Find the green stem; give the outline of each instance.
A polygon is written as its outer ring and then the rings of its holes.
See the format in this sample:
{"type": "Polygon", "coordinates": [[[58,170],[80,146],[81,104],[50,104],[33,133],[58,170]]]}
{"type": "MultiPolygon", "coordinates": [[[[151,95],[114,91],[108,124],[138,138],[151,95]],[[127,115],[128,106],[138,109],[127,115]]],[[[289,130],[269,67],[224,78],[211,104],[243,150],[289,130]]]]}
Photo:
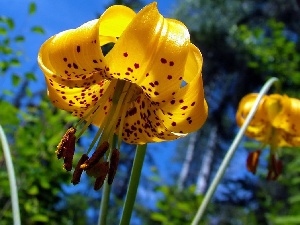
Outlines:
{"type": "MultiPolygon", "coordinates": [[[[104,184],[103,190],[102,193],[102,197],[100,207],[99,217],[98,221],[98,225],[105,225],[107,220],[108,208],[110,192],[111,187],[108,183],[108,181],[106,177],[104,184]]],[[[112,146],[110,148],[110,153],[108,157],[109,159],[112,151],[117,145],[118,141],[118,139],[117,135],[114,135],[113,138],[112,142],[112,146]]]]}
{"type": "Polygon", "coordinates": [[[98,222],[98,225],[106,225],[106,221],[108,212],[108,207],[110,192],[110,186],[107,181],[107,178],[104,183],[104,185],[103,189],[101,202],[100,209],[100,214],[98,222]]]}
{"type": "Polygon", "coordinates": [[[245,132],[247,127],[251,121],[255,113],[262,98],[268,91],[272,85],[274,83],[278,81],[278,79],[273,77],[272,77],[265,83],[255,101],[247,117],[246,118],[244,123],[240,129],[229,149],[222,162],[204,198],[197,212],[197,213],[192,222],[192,225],[197,225],[200,221],[209,202],[225,171],[227,166],[230,161],[240,142],[245,132]]]}
{"type": "Polygon", "coordinates": [[[119,224],[122,225],[129,225],[132,213],[135,200],[139,183],[140,176],[146,151],[147,146],[146,144],[144,145],[138,145],[137,147],[132,169],[127,192],[122,215],[121,220],[119,224]]]}
{"type": "Polygon", "coordinates": [[[6,137],[1,125],[0,126],[0,138],[2,142],[2,146],[4,154],[5,162],[6,160],[6,166],[8,171],[9,185],[10,183],[11,199],[12,205],[13,217],[14,225],[19,225],[21,224],[20,215],[19,205],[17,188],[16,181],[13,164],[12,161],[10,151],[6,137]]]}

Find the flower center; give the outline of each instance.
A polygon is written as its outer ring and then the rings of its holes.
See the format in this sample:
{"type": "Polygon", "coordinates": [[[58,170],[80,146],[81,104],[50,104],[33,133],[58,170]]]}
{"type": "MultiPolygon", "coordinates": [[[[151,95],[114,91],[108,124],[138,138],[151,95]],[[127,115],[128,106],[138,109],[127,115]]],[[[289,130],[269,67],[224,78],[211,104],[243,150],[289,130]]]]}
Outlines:
{"type": "Polygon", "coordinates": [[[111,91],[107,90],[105,94],[102,97],[86,114],[78,123],[75,127],[68,130],[58,147],[57,154],[58,158],[63,157],[65,163],[64,168],[69,171],[72,169],[72,163],[75,146],[75,137],[76,127],[84,121],[86,122],[81,131],[77,136],[77,140],[83,133],[96,117],[99,107],[108,101],[111,102],[110,108],[88,149],[86,154],[83,154],[76,166],[73,174],[72,183],[75,185],[79,183],[82,172],[85,171],[88,175],[96,178],[94,189],[98,190],[102,185],[108,174],[108,183],[111,185],[118,165],[119,157],[119,150],[121,143],[121,136],[126,115],[133,113],[132,110],[136,109],[132,103],[137,100],[143,91],[137,85],[127,81],[121,80],[112,80],[110,84],[110,88],[115,88],[113,95],[111,97],[111,91]],[[117,128],[119,129],[118,134],[118,140],[113,137],[117,128]],[[95,150],[91,156],[91,157],[88,156],[89,152],[95,147],[95,150]]]}

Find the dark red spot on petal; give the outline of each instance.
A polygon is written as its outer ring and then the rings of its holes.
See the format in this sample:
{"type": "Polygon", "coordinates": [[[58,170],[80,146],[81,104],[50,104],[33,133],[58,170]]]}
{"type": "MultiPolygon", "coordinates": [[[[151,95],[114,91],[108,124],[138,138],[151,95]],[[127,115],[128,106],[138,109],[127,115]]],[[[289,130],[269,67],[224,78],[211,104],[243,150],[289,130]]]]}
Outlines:
{"type": "Polygon", "coordinates": [[[166,62],[167,64],[167,60],[165,58],[161,58],[161,63],[165,64],[166,62]]]}
{"type": "Polygon", "coordinates": [[[124,57],[128,57],[128,53],[126,52],[124,52],[123,55],[124,57]]]}

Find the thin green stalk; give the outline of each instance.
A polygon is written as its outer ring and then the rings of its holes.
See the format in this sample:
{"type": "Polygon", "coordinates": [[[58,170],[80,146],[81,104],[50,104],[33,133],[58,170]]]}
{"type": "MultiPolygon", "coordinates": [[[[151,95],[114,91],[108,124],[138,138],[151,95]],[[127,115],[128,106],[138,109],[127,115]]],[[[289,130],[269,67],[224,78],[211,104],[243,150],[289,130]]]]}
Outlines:
{"type": "Polygon", "coordinates": [[[240,142],[246,130],[247,126],[248,126],[257,110],[259,104],[262,98],[268,91],[273,84],[278,81],[278,79],[273,77],[272,76],[265,84],[262,88],[253,105],[247,117],[246,118],[244,123],[240,129],[229,149],[222,162],[216,174],[214,179],[211,184],[197,212],[197,213],[192,222],[192,225],[197,225],[200,221],[208,204],[218,185],[222,177],[225,172],[227,166],[230,161],[240,142]]]}
{"type": "MultiPolygon", "coordinates": [[[[108,184],[108,180],[106,177],[104,184],[103,190],[102,193],[102,197],[100,207],[100,209],[98,221],[98,225],[106,225],[109,200],[111,185],[108,184]]],[[[112,142],[112,146],[110,148],[110,153],[108,157],[109,158],[110,158],[112,150],[113,149],[117,146],[118,142],[118,138],[116,134],[115,136],[114,134],[112,142]]]]}
{"type": "Polygon", "coordinates": [[[7,139],[1,125],[0,126],[0,138],[2,142],[2,146],[4,154],[4,157],[6,162],[6,166],[8,171],[8,175],[10,187],[11,197],[12,206],[13,216],[14,225],[19,225],[21,224],[20,215],[19,205],[17,188],[15,174],[9,147],[8,144],[7,139]]]}
{"type": "Polygon", "coordinates": [[[108,183],[107,178],[104,183],[104,185],[103,189],[101,202],[100,209],[100,214],[99,216],[98,225],[106,225],[107,216],[108,212],[108,207],[110,192],[110,187],[111,187],[108,183]]]}
{"type": "Polygon", "coordinates": [[[137,146],[134,160],[130,178],[128,188],[124,205],[124,207],[121,219],[119,224],[122,225],[129,225],[134,205],[140,178],[142,168],[146,151],[147,146],[146,144],[144,145],[139,145],[137,146]]]}

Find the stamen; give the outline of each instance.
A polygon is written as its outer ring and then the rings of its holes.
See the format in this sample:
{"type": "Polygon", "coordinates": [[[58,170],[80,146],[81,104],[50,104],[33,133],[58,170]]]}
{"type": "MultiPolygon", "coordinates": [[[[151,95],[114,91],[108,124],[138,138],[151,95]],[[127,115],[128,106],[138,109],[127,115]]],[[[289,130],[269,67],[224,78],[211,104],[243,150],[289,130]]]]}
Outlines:
{"type": "Polygon", "coordinates": [[[248,171],[252,172],[254,174],[256,173],[257,167],[259,161],[259,157],[261,153],[260,149],[255,151],[248,154],[250,155],[248,155],[246,163],[248,171]]]}
{"type": "MultiPolygon", "coordinates": [[[[65,153],[64,152],[68,149],[70,145],[70,141],[72,142],[75,137],[76,129],[74,127],[70,127],[63,136],[60,142],[57,147],[57,150],[54,152],[57,154],[57,158],[59,159],[63,157],[65,153]]],[[[75,143],[74,144],[75,146],[75,143]]]]}
{"type": "Polygon", "coordinates": [[[102,173],[106,173],[107,175],[108,170],[105,168],[109,168],[109,163],[107,162],[99,162],[97,163],[92,167],[87,170],[86,171],[87,175],[93,177],[97,178],[103,175],[102,174],[102,173]]]}
{"type": "Polygon", "coordinates": [[[120,157],[120,153],[118,149],[114,149],[111,156],[110,160],[110,164],[108,174],[108,183],[110,186],[113,182],[113,180],[115,176],[119,162],[120,157]]]}
{"type": "Polygon", "coordinates": [[[101,171],[99,175],[96,179],[94,186],[94,190],[99,190],[102,186],[107,175],[109,168],[109,167],[108,163],[102,163],[101,166],[102,164],[101,170],[99,171],[101,171]]]}
{"type": "Polygon", "coordinates": [[[76,166],[73,174],[72,181],[71,181],[73,185],[79,184],[80,180],[83,170],[84,169],[80,168],[81,164],[82,164],[89,158],[88,155],[84,154],[83,154],[78,162],[76,166]]]}
{"type": "Polygon", "coordinates": [[[82,135],[89,125],[90,125],[97,114],[93,112],[98,109],[101,104],[105,104],[108,100],[110,96],[113,92],[112,92],[108,90],[113,90],[113,88],[116,84],[116,81],[114,80],[112,80],[109,86],[102,96],[93,107],[92,106],[88,113],[81,118],[75,126],[76,127],[77,127],[83,123],[85,121],[87,121],[81,131],[79,132],[77,140],[81,135],[82,135]],[[91,115],[92,114],[94,115],[91,115]]]}
{"type": "Polygon", "coordinates": [[[270,157],[269,162],[269,166],[268,171],[267,180],[277,180],[277,179],[282,172],[282,162],[276,158],[275,154],[271,154],[270,157]]]}
{"type": "Polygon", "coordinates": [[[80,167],[81,169],[86,170],[87,170],[96,164],[104,155],[108,149],[109,147],[109,143],[106,141],[99,146],[89,159],[84,162],[80,167]]]}

